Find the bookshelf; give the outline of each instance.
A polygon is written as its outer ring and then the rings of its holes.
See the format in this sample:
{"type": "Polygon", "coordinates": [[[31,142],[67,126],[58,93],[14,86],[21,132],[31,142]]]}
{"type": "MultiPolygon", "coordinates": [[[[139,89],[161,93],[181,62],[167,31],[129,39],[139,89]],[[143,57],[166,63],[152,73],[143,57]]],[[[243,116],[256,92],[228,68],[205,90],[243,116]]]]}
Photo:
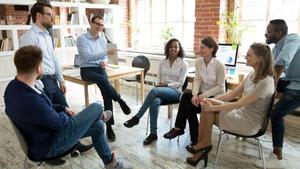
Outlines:
{"type": "MultiPolygon", "coordinates": [[[[105,29],[106,35],[110,41],[114,42],[118,42],[118,36],[115,35],[120,26],[118,18],[118,5],[112,4],[97,4],[73,2],[60,2],[52,1],[51,3],[55,17],[55,25],[53,25],[53,30],[55,45],[55,51],[60,62],[63,65],[73,64],[74,55],[78,53],[75,42],[76,38],[81,34],[87,31],[89,27],[88,19],[87,15],[97,14],[103,15],[105,23],[105,29]],[[70,15],[68,19],[68,16],[72,13],[77,16],[72,17],[70,22],[70,15]]],[[[19,47],[19,43],[18,38],[31,27],[30,25],[18,24],[11,25],[0,25],[0,39],[8,38],[10,43],[9,50],[4,51],[0,51],[0,67],[13,67],[13,56],[15,52],[19,47]],[[7,65],[7,60],[10,60],[10,65],[7,65]],[[6,64],[4,66],[4,58],[5,57],[6,64]]],[[[28,6],[28,11],[24,11],[28,14],[32,5],[37,1],[31,0],[0,0],[0,5],[17,5],[28,6]]],[[[0,71],[0,78],[6,76],[10,74],[14,75],[14,71],[9,73],[0,71]]],[[[3,19],[7,16],[2,16],[3,19]]]]}
{"type": "MultiPolygon", "coordinates": [[[[118,5],[108,4],[110,5],[82,3],[76,2],[77,3],[68,2],[57,2],[52,1],[51,4],[56,17],[55,18],[55,25],[52,26],[56,44],[55,52],[61,65],[70,65],[74,63],[74,55],[78,53],[76,46],[74,46],[73,41],[76,40],[77,36],[86,31],[90,27],[86,15],[96,12],[95,14],[103,14],[108,22],[104,22],[106,34],[110,41],[117,42],[118,40],[114,30],[119,30],[120,24],[118,14],[118,5]],[[77,12],[77,21],[68,22],[68,14],[72,12],[77,12]],[[70,41],[65,42],[65,37],[70,41]],[[74,39],[70,40],[71,36],[74,39]],[[107,16],[111,17],[107,19],[107,16]],[[67,42],[71,41],[70,44],[67,42]]],[[[16,51],[19,47],[19,37],[31,27],[30,25],[25,25],[22,20],[22,24],[14,20],[20,17],[15,13],[11,13],[8,15],[16,15],[10,19],[12,25],[5,25],[0,21],[0,39],[8,38],[11,46],[7,47],[12,49],[5,51],[0,51],[0,95],[4,96],[4,91],[9,81],[13,79],[16,73],[15,67],[13,61],[13,57],[16,51]]],[[[7,6],[18,5],[27,6],[29,11],[22,11],[20,15],[24,18],[28,15],[31,7],[37,1],[31,0],[0,0],[0,7],[5,5],[7,6]]],[[[3,15],[4,11],[0,9],[1,20],[6,19],[7,16],[3,15]]],[[[0,108],[3,104],[3,97],[0,97],[0,108]]]]}

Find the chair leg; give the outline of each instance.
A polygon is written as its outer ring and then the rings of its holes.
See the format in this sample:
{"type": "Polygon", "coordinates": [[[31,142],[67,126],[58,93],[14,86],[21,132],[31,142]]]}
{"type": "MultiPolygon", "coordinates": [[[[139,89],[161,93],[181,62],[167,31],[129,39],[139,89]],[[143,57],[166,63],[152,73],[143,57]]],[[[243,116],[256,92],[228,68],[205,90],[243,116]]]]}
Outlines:
{"type": "Polygon", "coordinates": [[[139,95],[138,90],[138,83],[136,81],[136,105],[138,105],[138,93],[139,95]]]}
{"type": "Polygon", "coordinates": [[[258,148],[259,152],[258,150],[259,155],[259,159],[263,159],[261,157],[261,146],[259,140],[256,138],[258,144],[258,148]]]}
{"type": "Polygon", "coordinates": [[[263,147],[260,142],[259,138],[258,137],[257,139],[259,146],[259,151],[261,155],[263,163],[263,168],[266,169],[266,164],[264,155],[263,151],[263,147]]]}
{"type": "Polygon", "coordinates": [[[70,167],[72,169],[73,169],[71,158],[71,154],[68,155],[68,156],[70,167]]]}
{"type": "Polygon", "coordinates": [[[149,111],[147,119],[146,132],[146,137],[148,133],[149,122],[150,118],[150,113],[149,111]]]}
{"type": "Polygon", "coordinates": [[[26,169],[27,161],[27,156],[25,154],[24,164],[23,165],[23,169],[26,169]]]}
{"type": "Polygon", "coordinates": [[[77,150],[75,150],[75,151],[78,155],[80,162],[81,168],[84,169],[82,160],[80,152],[77,150]]]}
{"type": "Polygon", "coordinates": [[[173,106],[172,105],[168,105],[168,110],[169,110],[168,114],[170,117],[169,116],[170,120],[170,131],[172,128],[172,122],[173,110],[173,106]]]}
{"type": "Polygon", "coordinates": [[[219,136],[218,144],[217,148],[217,152],[215,162],[215,169],[217,168],[217,163],[219,156],[221,146],[222,142],[222,135],[225,134],[221,132],[223,131],[220,131],[219,136]]]}

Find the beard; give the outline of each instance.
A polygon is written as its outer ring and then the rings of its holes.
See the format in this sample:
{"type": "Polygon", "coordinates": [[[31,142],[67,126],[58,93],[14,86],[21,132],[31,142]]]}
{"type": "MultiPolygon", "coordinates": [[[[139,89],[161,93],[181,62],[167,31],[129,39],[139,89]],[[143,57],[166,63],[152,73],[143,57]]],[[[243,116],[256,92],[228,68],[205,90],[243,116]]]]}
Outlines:
{"type": "Polygon", "coordinates": [[[43,22],[42,24],[44,28],[45,27],[47,29],[52,27],[54,25],[51,23],[47,23],[43,22]]]}
{"type": "Polygon", "coordinates": [[[274,37],[268,37],[270,38],[266,38],[266,43],[269,44],[276,43],[276,38],[274,37]]]}

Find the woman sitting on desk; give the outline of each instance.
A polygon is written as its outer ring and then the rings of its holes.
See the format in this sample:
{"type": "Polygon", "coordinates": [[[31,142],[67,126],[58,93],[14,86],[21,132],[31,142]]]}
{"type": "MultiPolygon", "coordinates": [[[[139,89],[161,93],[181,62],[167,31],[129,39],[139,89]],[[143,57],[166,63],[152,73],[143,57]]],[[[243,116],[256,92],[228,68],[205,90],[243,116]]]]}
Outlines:
{"type": "Polygon", "coordinates": [[[166,45],[164,54],[166,55],[166,59],[162,60],[159,66],[158,77],[158,83],[155,88],[151,89],[138,113],[132,118],[124,123],[126,127],[130,128],[138,124],[140,119],[144,114],[149,107],[150,119],[150,135],[144,140],[143,144],[146,145],[150,144],[157,139],[157,119],[159,111],[159,107],[162,101],[177,101],[179,102],[181,94],[181,89],[186,78],[187,70],[187,63],[183,62],[184,53],[183,49],[180,43],[177,39],[170,39],[166,45]]]}
{"type": "Polygon", "coordinates": [[[203,99],[198,105],[202,107],[202,113],[200,119],[198,142],[195,146],[189,147],[187,150],[194,154],[192,158],[187,158],[187,162],[195,167],[200,160],[204,159],[205,165],[207,165],[208,155],[212,148],[212,130],[213,124],[217,125],[221,130],[225,130],[237,133],[237,134],[250,135],[256,134],[260,129],[266,114],[274,92],[274,86],[272,58],[270,48],[266,45],[258,43],[253,43],[247,53],[246,58],[247,62],[246,65],[253,67],[254,71],[250,73],[240,85],[232,91],[214,98],[203,99]],[[243,95],[237,102],[227,102],[230,100],[243,94],[243,95]]]}
{"type": "Polygon", "coordinates": [[[220,94],[224,93],[224,83],[225,75],[224,71],[225,67],[220,61],[215,58],[218,47],[217,43],[211,37],[207,37],[203,39],[202,38],[199,53],[201,57],[196,60],[195,65],[195,77],[192,91],[185,91],[181,99],[176,119],[175,126],[172,130],[165,134],[164,133],[164,137],[168,139],[172,139],[180,135],[184,134],[184,130],[186,126],[186,120],[188,119],[189,124],[190,128],[190,133],[191,145],[195,145],[197,143],[198,133],[198,124],[197,113],[201,113],[201,106],[198,106],[198,104],[203,98],[216,96],[220,94]]]}

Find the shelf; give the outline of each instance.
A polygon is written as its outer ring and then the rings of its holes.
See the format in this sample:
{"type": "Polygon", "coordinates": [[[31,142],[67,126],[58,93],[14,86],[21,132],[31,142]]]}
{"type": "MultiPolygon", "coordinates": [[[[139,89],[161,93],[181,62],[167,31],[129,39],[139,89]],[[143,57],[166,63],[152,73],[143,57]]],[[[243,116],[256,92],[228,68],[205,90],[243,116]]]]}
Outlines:
{"type": "Polygon", "coordinates": [[[0,30],[27,30],[31,28],[31,25],[0,25],[0,30]]]}
{"type": "Polygon", "coordinates": [[[16,51],[0,51],[0,57],[7,56],[14,56],[15,52],[16,51]]]}
{"type": "Polygon", "coordinates": [[[76,29],[85,29],[90,27],[90,25],[53,25],[53,29],[73,29],[71,28],[76,29]]]}
{"type": "Polygon", "coordinates": [[[33,5],[35,2],[36,1],[28,0],[0,0],[0,4],[9,5],[33,5]]]}
{"type": "Polygon", "coordinates": [[[80,3],[64,2],[51,2],[51,5],[54,7],[75,7],[92,8],[96,8],[111,9],[117,6],[118,5],[112,4],[104,4],[84,3],[80,3]]]}

